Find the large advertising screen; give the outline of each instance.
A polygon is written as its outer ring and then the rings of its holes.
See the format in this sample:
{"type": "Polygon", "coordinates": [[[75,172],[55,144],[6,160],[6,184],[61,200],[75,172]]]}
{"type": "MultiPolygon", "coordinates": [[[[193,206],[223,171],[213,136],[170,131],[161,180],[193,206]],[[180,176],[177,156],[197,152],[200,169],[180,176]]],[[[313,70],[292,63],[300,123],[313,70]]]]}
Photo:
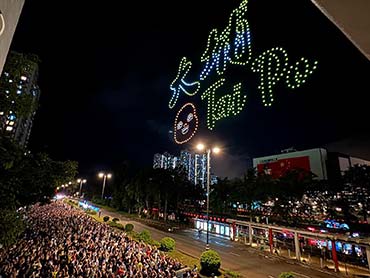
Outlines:
{"type": "Polygon", "coordinates": [[[318,149],[313,149],[301,151],[297,151],[256,158],[253,159],[253,165],[259,173],[263,172],[266,174],[270,175],[274,178],[278,178],[284,175],[288,171],[292,169],[304,169],[302,170],[310,171],[317,176],[318,179],[327,179],[327,170],[326,166],[327,158],[327,153],[325,149],[317,148],[318,149]]]}
{"type": "Polygon", "coordinates": [[[304,156],[302,157],[298,157],[282,159],[279,159],[275,161],[268,163],[261,164],[257,164],[257,170],[259,173],[263,172],[266,174],[270,175],[274,178],[278,178],[282,177],[285,173],[292,169],[302,169],[307,171],[311,171],[309,158],[308,156],[304,156]]]}

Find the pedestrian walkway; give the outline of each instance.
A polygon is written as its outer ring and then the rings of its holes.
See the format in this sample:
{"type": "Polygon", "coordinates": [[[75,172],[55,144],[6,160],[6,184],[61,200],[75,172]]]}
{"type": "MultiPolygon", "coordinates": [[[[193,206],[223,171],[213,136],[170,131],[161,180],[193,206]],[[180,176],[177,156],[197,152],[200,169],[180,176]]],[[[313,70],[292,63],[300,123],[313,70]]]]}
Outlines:
{"type": "Polygon", "coordinates": [[[328,259],[324,260],[318,257],[303,253],[301,256],[301,262],[297,262],[294,250],[282,249],[274,249],[273,254],[271,254],[269,245],[257,244],[253,243],[252,247],[243,243],[244,242],[239,242],[239,245],[242,245],[249,249],[253,249],[263,254],[273,257],[278,257],[282,259],[286,259],[294,263],[300,264],[304,266],[328,272],[332,274],[336,274],[348,276],[363,277],[370,277],[370,273],[368,269],[357,266],[352,265],[339,262],[339,273],[336,273],[334,263],[332,260],[328,259]]]}

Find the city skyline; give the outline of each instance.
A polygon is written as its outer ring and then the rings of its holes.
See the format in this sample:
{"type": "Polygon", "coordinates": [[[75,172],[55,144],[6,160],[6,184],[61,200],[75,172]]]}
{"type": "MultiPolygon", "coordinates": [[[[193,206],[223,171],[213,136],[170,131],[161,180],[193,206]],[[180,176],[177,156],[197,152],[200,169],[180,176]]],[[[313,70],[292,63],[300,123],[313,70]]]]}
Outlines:
{"type": "MultiPolygon", "coordinates": [[[[165,11],[176,9],[170,5],[164,9],[158,4],[147,4],[145,10],[135,4],[130,8],[138,15],[118,16],[125,12],[126,4],[119,4],[107,13],[99,13],[100,25],[89,28],[99,7],[94,4],[87,6],[77,4],[65,18],[66,3],[50,7],[52,12],[46,15],[41,13],[37,3],[26,2],[20,18],[11,49],[23,52],[31,52],[40,56],[40,86],[43,93],[30,144],[31,149],[46,151],[58,159],[71,159],[80,161],[81,172],[109,168],[123,160],[131,160],[140,165],[150,165],[154,153],[168,151],[173,154],[181,149],[171,140],[171,132],[176,112],[168,109],[167,105],[171,95],[169,86],[175,76],[181,57],[186,56],[193,60],[195,69],[201,69],[199,58],[205,47],[208,33],[214,28],[223,29],[231,12],[241,1],[216,4],[206,1],[193,10],[191,3],[179,10],[183,17],[191,15],[192,22],[178,20],[176,15],[165,11]],[[54,28],[52,33],[41,27],[47,20],[54,28]],[[133,21],[135,32],[121,28],[133,21]],[[167,21],[173,21],[172,27],[168,27],[167,21]],[[46,126],[49,132],[45,134],[46,126]]],[[[198,141],[220,142],[226,149],[221,158],[215,158],[215,173],[221,176],[236,176],[244,171],[253,157],[274,154],[287,147],[302,149],[336,145],[329,143],[360,137],[368,138],[369,130],[366,124],[366,104],[361,100],[367,87],[366,78],[370,68],[367,60],[336,27],[308,0],[298,4],[287,1],[276,2],[251,0],[248,4],[248,17],[252,36],[253,50],[256,55],[272,47],[283,46],[294,60],[302,56],[319,61],[318,68],[303,87],[295,91],[290,91],[281,86],[277,87],[275,102],[271,108],[264,108],[260,102],[256,77],[245,72],[233,71],[236,77],[243,76],[248,96],[246,109],[238,116],[221,120],[211,134],[203,126],[191,143],[198,141]]],[[[347,149],[362,154],[366,160],[370,154],[366,153],[366,143],[359,150],[347,149]]]]}

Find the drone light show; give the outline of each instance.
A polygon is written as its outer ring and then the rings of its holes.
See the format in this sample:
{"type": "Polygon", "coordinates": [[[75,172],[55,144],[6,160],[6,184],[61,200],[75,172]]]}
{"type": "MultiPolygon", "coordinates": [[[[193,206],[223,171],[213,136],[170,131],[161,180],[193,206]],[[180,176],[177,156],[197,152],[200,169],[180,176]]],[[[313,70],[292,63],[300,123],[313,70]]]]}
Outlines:
{"type": "MultiPolygon", "coordinates": [[[[170,109],[176,108],[181,95],[188,97],[200,96],[201,102],[206,108],[206,125],[209,130],[215,130],[218,121],[240,114],[248,104],[246,90],[240,81],[231,84],[232,90],[225,89],[226,79],[225,75],[231,65],[243,68],[257,75],[260,100],[264,107],[271,107],[276,98],[274,90],[279,84],[285,85],[288,89],[295,90],[304,85],[317,68],[318,61],[302,57],[295,60],[289,58],[288,52],[283,47],[274,47],[253,56],[252,36],[247,18],[248,0],[243,0],[238,8],[234,9],[229,18],[228,23],[223,30],[214,29],[210,31],[205,49],[200,59],[201,69],[198,80],[189,80],[188,76],[191,71],[193,64],[186,56],[181,59],[176,76],[170,86],[172,94],[168,105],[170,109]],[[209,85],[209,80],[212,75],[216,80],[209,85]]],[[[177,144],[183,144],[192,139],[198,130],[198,118],[194,104],[187,103],[180,108],[177,113],[174,126],[174,139],[177,144]],[[186,113],[194,115],[194,123],[186,121],[186,113]],[[190,111],[192,108],[194,113],[190,111]]]]}

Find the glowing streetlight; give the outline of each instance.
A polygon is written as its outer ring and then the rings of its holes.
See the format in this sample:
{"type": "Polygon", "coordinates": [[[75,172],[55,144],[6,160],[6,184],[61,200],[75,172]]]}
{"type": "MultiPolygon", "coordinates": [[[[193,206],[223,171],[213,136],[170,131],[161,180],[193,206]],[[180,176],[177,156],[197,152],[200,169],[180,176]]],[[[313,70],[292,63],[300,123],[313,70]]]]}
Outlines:
{"type": "Polygon", "coordinates": [[[199,151],[203,151],[205,149],[205,145],[201,143],[199,143],[196,147],[199,151]]]}
{"type": "Polygon", "coordinates": [[[103,185],[101,199],[104,199],[104,194],[106,179],[108,178],[109,180],[112,176],[112,174],[108,173],[101,172],[98,174],[99,178],[103,178],[103,185]]]}
{"type": "Polygon", "coordinates": [[[85,179],[77,179],[77,182],[80,183],[79,196],[81,196],[82,192],[82,184],[87,182],[87,180],[85,179]]]}
{"type": "Polygon", "coordinates": [[[213,151],[213,153],[217,154],[221,152],[219,151],[221,151],[219,147],[214,147],[212,151],[213,151]]]}
{"type": "Polygon", "coordinates": [[[196,147],[199,151],[202,151],[206,150],[207,156],[207,202],[206,200],[207,206],[207,215],[206,242],[206,250],[210,249],[209,248],[209,208],[210,180],[210,163],[211,155],[210,157],[211,152],[215,153],[216,154],[220,153],[221,149],[220,148],[216,146],[211,149],[212,148],[206,148],[206,147],[203,143],[199,143],[196,147]]]}

